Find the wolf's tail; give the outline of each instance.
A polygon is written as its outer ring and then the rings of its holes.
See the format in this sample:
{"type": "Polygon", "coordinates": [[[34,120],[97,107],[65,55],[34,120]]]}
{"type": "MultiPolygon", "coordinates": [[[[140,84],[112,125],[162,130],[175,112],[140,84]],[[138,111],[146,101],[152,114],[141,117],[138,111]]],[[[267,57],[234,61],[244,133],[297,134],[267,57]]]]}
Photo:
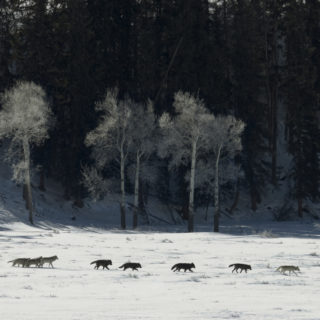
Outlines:
{"type": "Polygon", "coordinates": [[[90,265],[96,263],[98,261],[94,261],[90,263],[90,265]]]}
{"type": "Polygon", "coordinates": [[[14,262],[14,260],[10,260],[12,261],[8,261],[8,263],[14,262]]]}
{"type": "Polygon", "coordinates": [[[124,263],[123,265],[118,268],[124,268],[124,263]]]}
{"type": "Polygon", "coordinates": [[[236,264],[233,264],[229,265],[229,267],[231,267],[235,265],[236,264]]]}
{"type": "Polygon", "coordinates": [[[176,268],[177,264],[173,265],[175,266],[172,266],[171,270],[174,270],[172,269],[176,268]]]}

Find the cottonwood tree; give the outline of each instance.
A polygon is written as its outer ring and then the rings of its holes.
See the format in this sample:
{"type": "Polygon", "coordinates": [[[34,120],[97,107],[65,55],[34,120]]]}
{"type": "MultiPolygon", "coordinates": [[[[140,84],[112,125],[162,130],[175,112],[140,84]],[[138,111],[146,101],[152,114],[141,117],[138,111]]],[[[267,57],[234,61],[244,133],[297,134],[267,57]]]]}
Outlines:
{"type": "Polygon", "coordinates": [[[7,160],[12,163],[13,173],[13,179],[18,182],[23,183],[25,187],[24,194],[26,202],[26,206],[29,211],[29,221],[33,225],[33,212],[31,182],[31,147],[35,145],[41,145],[48,137],[48,131],[49,127],[53,122],[53,116],[48,104],[45,92],[40,86],[32,82],[17,82],[15,86],[5,92],[1,97],[2,109],[0,113],[0,138],[7,138],[11,139],[10,146],[6,155],[7,160]]]}
{"type": "Polygon", "coordinates": [[[220,161],[222,157],[227,157],[231,158],[237,153],[242,150],[241,135],[244,129],[245,125],[243,121],[239,120],[232,116],[228,115],[229,116],[219,116],[212,122],[211,133],[212,140],[211,141],[212,146],[215,156],[214,173],[215,171],[214,188],[214,206],[215,210],[214,215],[214,232],[219,232],[219,220],[220,216],[219,205],[219,194],[220,190],[219,185],[219,167],[220,161]]]}
{"type": "MultiPolygon", "coordinates": [[[[199,195],[206,199],[205,220],[208,221],[208,212],[209,206],[211,202],[212,196],[215,191],[215,172],[212,165],[216,160],[215,154],[213,152],[209,152],[205,157],[201,157],[197,164],[197,175],[195,181],[195,187],[199,195]]],[[[228,157],[222,157],[219,164],[219,185],[221,186],[225,184],[233,184],[235,188],[235,197],[231,209],[228,210],[231,214],[235,207],[236,207],[239,194],[238,185],[240,170],[240,165],[235,163],[234,159],[230,158],[228,157]]]]}
{"type": "Polygon", "coordinates": [[[135,167],[134,190],[134,198],[133,221],[133,228],[136,228],[138,224],[138,218],[139,186],[140,182],[141,170],[142,161],[147,159],[156,148],[155,133],[155,116],[152,103],[150,101],[146,107],[142,104],[138,104],[134,107],[132,111],[131,134],[132,139],[131,150],[134,156],[135,160],[135,167]]]}
{"type": "MultiPolygon", "coordinates": [[[[118,98],[118,89],[108,89],[105,97],[103,101],[96,104],[96,111],[101,114],[98,125],[95,129],[88,133],[85,140],[85,144],[92,147],[92,156],[95,161],[95,165],[97,169],[102,170],[112,159],[119,163],[120,171],[121,198],[120,202],[121,220],[121,228],[126,229],[126,215],[125,210],[126,202],[125,179],[125,167],[129,152],[129,148],[132,141],[131,132],[131,113],[133,101],[128,98],[121,100],[118,98]]],[[[92,182],[96,183],[95,179],[91,179],[92,182]]]]}
{"type": "Polygon", "coordinates": [[[189,93],[179,92],[174,95],[173,107],[177,115],[172,119],[168,113],[164,113],[161,117],[159,121],[162,136],[158,148],[158,153],[160,157],[166,157],[170,156],[169,168],[177,167],[182,164],[190,165],[189,188],[188,223],[188,231],[193,233],[194,227],[194,194],[195,184],[196,166],[199,155],[208,151],[211,147],[211,138],[208,133],[211,126],[212,128],[215,117],[205,107],[203,101],[189,93]]]}

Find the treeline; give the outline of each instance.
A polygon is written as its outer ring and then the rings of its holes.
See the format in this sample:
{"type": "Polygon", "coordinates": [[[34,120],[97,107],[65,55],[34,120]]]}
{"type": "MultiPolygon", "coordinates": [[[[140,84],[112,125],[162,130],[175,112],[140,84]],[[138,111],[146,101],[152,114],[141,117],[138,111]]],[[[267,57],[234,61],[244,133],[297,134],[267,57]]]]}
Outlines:
{"type": "MultiPolygon", "coordinates": [[[[243,150],[237,161],[244,173],[242,184],[250,194],[252,210],[256,210],[268,184],[276,186],[282,181],[290,181],[288,199],[297,200],[297,213],[302,217],[304,199],[318,200],[319,194],[319,162],[320,24],[320,3],[316,0],[222,0],[215,1],[194,0],[87,0],[0,0],[0,92],[12,86],[16,80],[34,81],[46,90],[56,122],[45,145],[34,150],[34,162],[41,166],[42,188],[44,177],[51,177],[63,183],[66,199],[74,199],[78,206],[87,192],[81,182],[83,166],[92,164],[90,149],[84,143],[86,135],[97,126],[99,115],[95,110],[95,103],[105,97],[107,88],[118,88],[120,98],[130,97],[139,104],[151,99],[157,117],[164,112],[174,115],[173,99],[176,92],[182,90],[202,99],[213,114],[232,115],[246,124],[242,138],[243,150]],[[284,172],[279,164],[280,144],[290,155],[290,170],[284,172]]],[[[172,189],[165,160],[160,160],[154,155],[149,158],[154,161],[162,161],[157,192],[166,201],[177,200],[182,205],[188,202],[188,186],[184,179],[176,182],[178,186],[172,189]]],[[[183,176],[191,165],[181,164],[176,180],[183,176]]],[[[206,204],[207,197],[199,196],[198,205],[206,204]]],[[[147,183],[139,192],[147,193],[150,188],[147,183]]],[[[112,176],[113,170],[111,166],[104,175],[112,176]]]]}

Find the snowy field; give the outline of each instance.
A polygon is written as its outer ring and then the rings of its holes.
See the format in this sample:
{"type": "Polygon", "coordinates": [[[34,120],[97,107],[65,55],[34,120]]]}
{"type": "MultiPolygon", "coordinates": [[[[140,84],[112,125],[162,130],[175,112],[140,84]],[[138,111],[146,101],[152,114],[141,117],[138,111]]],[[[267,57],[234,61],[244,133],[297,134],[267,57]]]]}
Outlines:
{"type": "Polygon", "coordinates": [[[249,235],[201,232],[189,234],[143,231],[138,232],[127,231],[75,228],[33,228],[21,223],[14,223],[0,229],[0,302],[1,320],[74,319],[84,320],[101,319],[268,319],[272,320],[289,319],[297,319],[320,320],[320,245],[319,234],[313,232],[297,237],[268,232],[249,235]],[[46,256],[58,255],[59,259],[53,263],[55,268],[28,268],[12,267],[8,261],[20,257],[36,257],[41,255],[46,256]],[[195,273],[171,272],[171,266],[179,262],[194,262],[196,266],[195,273]],[[302,272],[298,275],[285,276],[274,271],[279,265],[299,265],[302,272]],[[228,265],[237,262],[252,264],[252,270],[247,273],[232,274],[228,265]],[[109,270],[95,270],[90,262],[98,259],[111,259],[113,263],[109,270]],[[142,263],[142,268],[138,271],[122,271],[117,267],[129,261],[142,263]]]}

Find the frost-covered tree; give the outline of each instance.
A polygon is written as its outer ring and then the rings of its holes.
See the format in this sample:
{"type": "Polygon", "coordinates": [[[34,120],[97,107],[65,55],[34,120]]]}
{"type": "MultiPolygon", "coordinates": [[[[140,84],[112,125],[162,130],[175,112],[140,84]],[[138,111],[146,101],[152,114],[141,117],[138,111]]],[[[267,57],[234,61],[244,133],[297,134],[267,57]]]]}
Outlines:
{"type": "Polygon", "coordinates": [[[2,110],[0,112],[0,138],[6,138],[11,139],[10,146],[6,155],[7,160],[12,163],[13,173],[13,179],[25,186],[25,190],[24,194],[26,201],[26,206],[29,211],[29,221],[33,224],[33,212],[31,182],[31,147],[34,145],[39,145],[45,141],[48,137],[48,131],[49,127],[53,122],[53,116],[48,104],[44,90],[38,85],[32,82],[17,82],[15,86],[5,92],[1,97],[2,110]]]}
{"type": "MultiPolygon", "coordinates": [[[[208,219],[208,212],[209,206],[211,202],[212,196],[215,191],[215,172],[212,165],[216,160],[215,154],[213,152],[209,152],[205,157],[201,157],[197,164],[197,173],[195,181],[195,187],[197,190],[197,194],[206,200],[205,218],[206,222],[208,219]]],[[[234,202],[229,210],[231,212],[237,204],[238,190],[238,183],[240,171],[240,165],[235,163],[234,159],[227,157],[222,157],[219,164],[219,185],[222,186],[226,184],[230,186],[233,185],[235,190],[235,198],[234,202]]]]}
{"type": "MultiPolygon", "coordinates": [[[[101,171],[112,159],[118,162],[120,169],[120,175],[121,197],[120,205],[121,217],[121,228],[126,229],[126,215],[125,210],[126,202],[125,179],[125,167],[132,138],[130,130],[132,122],[131,118],[133,101],[128,98],[121,100],[118,98],[118,89],[108,89],[104,100],[96,104],[96,111],[101,114],[97,127],[86,135],[85,144],[92,147],[92,156],[95,161],[95,167],[101,171]]],[[[89,178],[87,182],[97,183],[97,180],[89,178]]],[[[96,174],[95,170],[92,171],[96,174]]]]}
{"type": "Polygon", "coordinates": [[[214,231],[217,232],[219,231],[219,219],[220,215],[219,208],[219,164],[222,157],[227,157],[231,158],[238,152],[242,150],[241,135],[244,129],[245,125],[243,121],[238,120],[234,117],[229,115],[229,116],[217,116],[212,124],[211,133],[211,142],[215,156],[214,183],[214,205],[215,209],[214,218],[214,231]]]}
{"type": "Polygon", "coordinates": [[[159,144],[158,153],[160,157],[166,157],[170,156],[169,164],[170,168],[177,167],[182,164],[190,165],[189,186],[188,225],[188,231],[192,232],[194,228],[194,196],[196,169],[197,160],[202,153],[206,153],[211,147],[211,139],[214,139],[208,133],[213,124],[215,117],[205,107],[203,101],[193,95],[179,91],[175,94],[173,106],[177,115],[173,119],[166,112],[162,115],[159,121],[162,137],[159,144]]]}
{"type": "Polygon", "coordinates": [[[135,167],[134,190],[134,198],[133,221],[133,228],[136,228],[138,224],[138,217],[139,185],[141,173],[141,169],[142,161],[147,159],[150,155],[156,149],[155,132],[155,116],[152,103],[150,101],[146,107],[142,104],[138,104],[134,107],[132,111],[131,134],[132,139],[131,150],[134,156],[135,160],[135,167]]]}

